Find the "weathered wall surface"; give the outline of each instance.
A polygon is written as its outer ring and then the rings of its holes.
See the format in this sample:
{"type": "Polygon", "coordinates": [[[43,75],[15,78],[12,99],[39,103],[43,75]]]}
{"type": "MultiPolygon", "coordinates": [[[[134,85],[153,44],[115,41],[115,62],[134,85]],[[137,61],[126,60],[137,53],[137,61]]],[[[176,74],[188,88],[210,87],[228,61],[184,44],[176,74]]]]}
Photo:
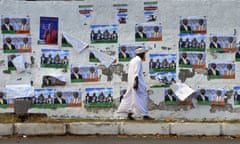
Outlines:
{"type": "MultiPolygon", "coordinates": [[[[59,38],[60,32],[64,31],[80,39],[85,42],[90,44],[89,34],[90,34],[89,24],[114,24],[115,18],[112,5],[116,3],[128,3],[129,16],[127,24],[119,25],[118,29],[119,37],[118,43],[134,43],[135,24],[145,22],[145,18],[143,12],[143,6],[144,0],[98,0],[96,4],[96,0],[80,1],[53,1],[31,2],[8,0],[0,0],[0,14],[4,16],[21,17],[30,16],[31,24],[31,29],[32,45],[34,53],[28,54],[35,57],[36,61],[35,65],[25,73],[17,74],[15,71],[10,74],[5,74],[1,72],[0,86],[4,88],[6,84],[29,83],[32,79],[35,88],[41,88],[41,79],[43,75],[48,73],[55,74],[62,74],[66,76],[67,82],[66,88],[81,89],[83,98],[85,94],[84,89],[91,87],[109,87],[113,88],[115,106],[112,108],[69,108],[47,109],[39,109],[33,108],[28,111],[46,113],[50,116],[56,117],[96,118],[114,118],[116,115],[116,111],[119,101],[121,86],[126,86],[126,81],[122,81],[122,77],[121,73],[127,72],[127,63],[118,63],[118,68],[116,65],[110,67],[109,71],[105,71],[99,66],[101,78],[100,82],[92,83],[80,83],[74,84],[70,83],[69,72],[63,73],[61,69],[46,69],[40,68],[40,57],[42,48],[56,48],[56,46],[40,45],[36,44],[39,38],[39,20],[40,16],[59,17],[59,38]],[[78,10],[78,5],[83,5],[90,4],[94,5],[94,11],[88,25],[82,25],[78,10]],[[120,72],[116,69],[121,67],[120,72]]],[[[163,42],[145,42],[145,46],[151,49],[149,53],[178,53],[177,43],[178,45],[179,24],[180,16],[186,17],[191,16],[207,16],[207,27],[208,31],[206,40],[207,46],[209,43],[209,36],[211,33],[222,34],[232,34],[235,28],[237,31],[237,38],[240,36],[238,32],[240,23],[239,17],[240,13],[239,7],[240,3],[238,0],[168,0],[169,1],[158,0],[158,21],[162,23],[163,29],[163,42]],[[170,50],[161,48],[166,47],[172,48],[170,50]]],[[[192,96],[193,105],[166,105],[163,103],[164,99],[164,88],[152,88],[148,87],[149,91],[149,105],[150,115],[158,119],[170,118],[183,119],[238,119],[240,111],[239,107],[233,104],[233,87],[239,85],[239,63],[236,63],[236,79],[226,80],[221,79],[211,80],[207,79],[206,71],[192,71],[192,69],[183,69],[177,68],[178,81],[182,81],[196,90],[198,87],[207,86],[213,86],[226,89],[227,102],[225,106],[197,105],[195,95],[192,96]]],[[[70,49],[70,64],[87,64],[89,53],[88,49],[79,54],[74,49],[70,49]]],[[[213,60],[219,60],[234,61],[234,53],[223,53],[211,54],[207,49],[207,62],[213,60]]],[[[108,48],[116,52],[115,56],[117,57],[117,50],[118,44],[99,44],[93,46],[101,50],[108,48]]],[[[148,74],[148,63],[144,62],[145,81],[149,86],[153,83],[148,74]]],[[[0,52],[0,60],[5,60],[5,64],[0,66],[0,71],[7,69],[7,55],[0,52]]],[[[13,112],[12,108],[0,109],[0,112],[13,112]]],[[[0,35],[0,45],[2,45],[2,35],[0,35]]],[[[60,48],[60,41],[57,47],[60,48]]],[[[30,58],[26,60],[30,63],[30,58]]]]}

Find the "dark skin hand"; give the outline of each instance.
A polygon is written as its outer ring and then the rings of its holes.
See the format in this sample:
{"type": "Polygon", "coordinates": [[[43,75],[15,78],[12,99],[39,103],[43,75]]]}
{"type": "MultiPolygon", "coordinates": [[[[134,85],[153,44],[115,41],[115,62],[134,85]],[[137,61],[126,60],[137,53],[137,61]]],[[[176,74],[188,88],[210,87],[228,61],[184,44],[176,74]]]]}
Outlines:
{"type": "Polygon", "coordinates": [[[138,89],[138,77],[135,77],[135,80],[133,88],[136,90],[138,89]]]}

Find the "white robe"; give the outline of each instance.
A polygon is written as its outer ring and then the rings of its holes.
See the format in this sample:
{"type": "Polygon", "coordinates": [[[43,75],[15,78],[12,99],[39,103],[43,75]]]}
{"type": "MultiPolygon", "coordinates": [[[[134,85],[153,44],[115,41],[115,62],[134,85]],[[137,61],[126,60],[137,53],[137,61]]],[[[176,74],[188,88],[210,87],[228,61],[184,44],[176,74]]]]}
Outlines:
{"type": "Polygon", "coordinates": [[[140,57],[138,55],[131,60],[129,64],[128,75],[128,87],[127,91],[123,97],[123,98],[118,108],[118,112],[121,113],[125,112],[126,113],[133,113],[136,115],[142,115],[147,116],[148,114],[148,97],[145,82],[144,84],[142,65],[142,61],[140,57]],[[138,77],[138,88],[136,91],[133,87],[134,83],[134,80],[137,75],[138,77]]]}

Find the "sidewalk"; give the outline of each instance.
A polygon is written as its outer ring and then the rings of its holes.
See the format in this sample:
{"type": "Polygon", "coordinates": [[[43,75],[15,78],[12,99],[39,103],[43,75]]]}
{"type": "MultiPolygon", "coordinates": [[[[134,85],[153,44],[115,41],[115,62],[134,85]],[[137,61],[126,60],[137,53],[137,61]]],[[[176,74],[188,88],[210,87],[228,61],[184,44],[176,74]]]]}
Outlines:
{"type": "Polygon", "coordinates": [[[116,122],[111,121],[109,122],[84,122],[62,123],[12,123],[0,124],[0,136],[16,136],[27,135],[31,136],[48,135],[167,135],[190,136],[240,136],[240,124],[236,123],[232,124],[228,123],[184,123],[179,122],[175,123],[169,123],[150,121],[120,121],[116,120],[116,122]]]}

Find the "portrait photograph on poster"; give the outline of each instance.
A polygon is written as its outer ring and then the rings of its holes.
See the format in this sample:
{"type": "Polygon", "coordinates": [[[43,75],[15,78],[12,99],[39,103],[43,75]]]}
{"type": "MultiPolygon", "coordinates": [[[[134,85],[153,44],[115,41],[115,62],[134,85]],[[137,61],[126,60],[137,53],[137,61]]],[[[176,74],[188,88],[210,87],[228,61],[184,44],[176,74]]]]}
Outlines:
{"type": "Polygon", "coordinates": [[[236,44],[236,50],[235,57],[235,61],[238,62],[240,61],[240,42],[236,44]]]}
{"type": "Polygon", "coordinates": [[[147,41],[162,41],[162,27],[161,23],[139,23],[141,24],[136,24],[135,27],[135,40],[136,42],[147,41]]]}
{"type": "Polygon", "coordinates": [[[206,47],[206,35],[204,34],[194,34],[182,33],[184,34],[179,34],[179,38],[178,45],[179,51],[205,51],[206,47]]]}
{"type": "Polygon", "coordinates": [[[180,17],[180,33],[184,33],[201,34],[206,34],[207,32],[207,21],[206,16],[201,17],[191,16],[189,17],[180,17]]]}
{"type": "Polygon", "coordinates": [[[150,86],[150,88],[157,88],[166,87],[170,87],[171,84],[176,83],[176,72],[149,72],[149,74],[150,78],[154,80],[158,80],[159,83],[155,83],[150,86]]]}
{"type": "Polygon", "coordinates": [[[38,44],[49,45],[57,45],[58,43],[58,17],[40,17],[40,26],[39,37],[38,44]]]}
{"type": "Polygon", "coordinates": [[[91,18],[93,10],[93,5],[79,5],[79,12],[81,20],[83,23],[81,24],[86,25],[87,25],[89,19],[91,18]]]}
{"type": "Polygon", "coordinates": [[[128,4],[121,3],[123,4],[113,4],[114,12],[115,10],[115,15],[116,23],[121,24],[126,24],[128,19],[128,4]]]}
{"type": "Polygon", "coordinates": [[[81,65],[73,64],[75,65],[71,65],[71,73],[70,78],[71,76],[71,81],[72,83],[83,82],[95,82],[99,81],[98,72],[98,67],[95,65],[81,65]]]}
{"type": "Polygon", "coordinates": [[[209,48],[211,52],[217,52],[224,53],[224,52],[228,53],[232,53],[237,51],[236,44],[236,36],[234,35],[217,35],[211,34],[210,37],[210,41],[209,48]]]}
{"type": "Polygon", "coordinates": [[[225,90],[223,88],[207,87],[199,87],[197,91],[197,104],[202,105],[215,105],[224,106],[225,104],[224,98],[225,96],[225,90]]]}
{"type": "Polygon", "coordinates": [[[62,36],[61,41],[61,47],[66,48],[72,48],[73,47],[67,40],[63,34],[60,36],[62,36]]]}
{"type": "Polygon", "coordinates": [[[119,44],[118,49],[118,58],[119,62],[129,62],[132,58],[136,56],[135,51],[136,49],[140,47],[145,49],[146,51],[145,45],[137,43],[127,43],[129,44],[125,43],[127,44],[119,44]]]}
{"type": "Polygon", "coordinates": [[[152,1],[148,2],[144,2],[144,14],[146,18],[146,22],[153,22],[157,21],[157,15],[158,7],[158,3],[159,2],[155,1],[150,2],[152,1]]]}
{"type": "Polygon", "coordinates": [[[20,34],[16,35],[12,34],[4,34],[3,37],[3,52],[6,53],[31,53],[32,51],[32,39],[30,35],[26,34],[20,34]]]}
{"type": "Polygon", "coordinates": [[[167,105],[178,105],[179,100],[173,90],[174,89],[168,88],[167,87],[164,91],[164,104],[167,105]]]}
{"type": "Polygon", "coordinates": [[[1,26],[2,34],[30,34],[30,18],[28,17],[21,17],[17,18],[7,17],[3,17],[2,15],[1,22],[1,26]]]}
{"type": "Polygon", "coordinates": [[[108,43],[117,43],[118,41],[118,25],[116,24],[106,24],[104,25],[91,25],[90,28],[91,31],[90,36],[91,44],[108,43]]]}
{"type": "Polygon", "coordinates": [[[235,79],[235,63],[233,62],[229,62],[215,61],[217,62],[212,62],[208,63],[208,79],[235,79]]]}
{"type": "Polygon", "coordinates": [[[51,49],[43,49],[41,50],[42,54],[40,58],[40,63],[42,68],[68,68],[69,62],[69,50],[65,50],[51,49]]]}
{"type": "Polygon", "coordinates": [[[49,89],[46,88],[42,89],[34,89],[34,95],[31,99],[32,101],[32,107],[35,108],[54,108],[54,89],[49,89]]]}
{"type": "Polygon", "coordinates": [[[233,92],[234,99],[234,105],[240,105],[240,86],[235,86],[233,87],[234,93],[233,92]]]}
{"type": "Polygon", "coordinates": [[[179,67],[182,68],[206,68],[206,53],[204,52],[179,52],[179,67]]]}
{"type": "Polygon", "coordinates": [[[177,58],[176,54],[149,54],[149,72],[176,72],[176,64],[177,58]]]}
{"type": "Polygon", "coordinates": [[[42,88],[47,87],[60,86],[64,86],[66,85],[66,81],[64,76],[62,75],[56,75],[58,76],[52,75],[44,75],[42,78],[42,88]]]}
{"type": "Polygon", "coordinates": [[[7,61],[8,71],[21,70],[25,70],[26,68],[25,62],[26,63],[24,55],[20,54],[9,54],[7,57],[7,61]]]}
{"type": "Polygon", "coordinates": [[[9,106],[9,101],[6,97],[6,93],[5,90],[0,90],[0,108],[8,108],[9,106]]]}
{"type": "Polygon", "coordinates": [[[86,92],[85,97],[85,107],[112,107],[114,105],[113,96],[113,89],[111,88],[86,88],[85,91],[86,92]]]}

